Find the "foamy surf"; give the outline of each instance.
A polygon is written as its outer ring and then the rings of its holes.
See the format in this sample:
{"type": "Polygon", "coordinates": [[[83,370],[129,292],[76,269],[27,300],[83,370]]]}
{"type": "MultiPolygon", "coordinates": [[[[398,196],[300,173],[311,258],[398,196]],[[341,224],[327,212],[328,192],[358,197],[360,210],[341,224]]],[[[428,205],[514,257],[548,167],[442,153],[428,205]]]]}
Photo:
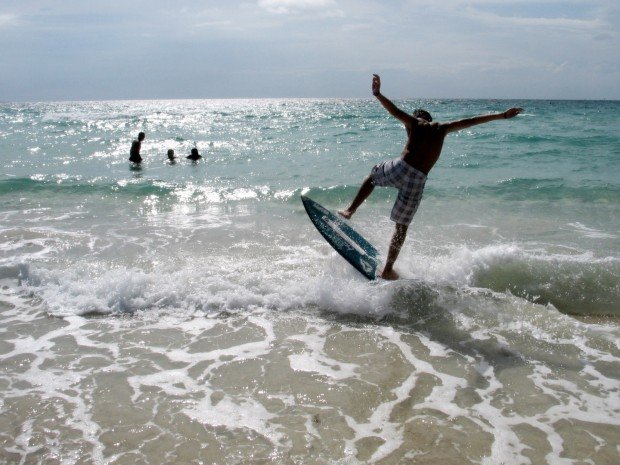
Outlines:
{"type": "Polygon", "coordinates": [[[445,293],[405,316],[402,312],[418,295],[405,284],[382,286],[397,313],[379,318],[319,308],[315,310],[266,309],[256,305],[216,314],[186,309],[139,310],[129,318],[86,318],[73,316],[51,320],[23,295],[3,296],[3,307],[12,299],[16,308],[32,307],[29,322],[39,328],[33,336],[19,335],[24,315],[3,310],[5,351],[3,366],[20,368],[8,376],[3,404],[7,412],[17,412],[20,401],[34,419],[20,431],[20,440],[7,450],[9,457],[59,456],[70,462],[78,443],[86,461],[124,460],[147,452],[180,461],[189,452],[213,460],[237,456],[251,448],[253,455],[285,464],[297,457],[311,463],[326,463],[336,460],[358,463],[420,459],[441,461],[456,456],[472,462],[494,463],[526,461],[561,463],[570,443],[595,433],[603,447],[614,442],[618,413],[614,366],[619,347],[608,335],[618,328],[585,326],[550,309],[503,295],[445,293]],[[47,445],[50,434],[73,434],[75,441],[47,445]],[[49,428],[46,411],[57,412],[60,404],[63,414],[49,428]],[[611,354],[601,359],[602,349],[611,354]]]}

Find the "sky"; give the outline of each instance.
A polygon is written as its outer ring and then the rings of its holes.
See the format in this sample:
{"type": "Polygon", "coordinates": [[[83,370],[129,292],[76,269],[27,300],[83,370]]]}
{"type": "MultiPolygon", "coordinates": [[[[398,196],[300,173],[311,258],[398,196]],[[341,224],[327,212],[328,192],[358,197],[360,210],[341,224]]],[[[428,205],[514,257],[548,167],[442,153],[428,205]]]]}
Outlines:
{"type": "Polygon", "coordinates": [[[1,0],[0,5],[0,101],[214,98],[340,97],[345,98],[369,97],[372,73],[381,74],[384,95],[395,98],[620,99],[620,0],[175,0],[113,0],[95,1],[73,0],[1,0]]]}

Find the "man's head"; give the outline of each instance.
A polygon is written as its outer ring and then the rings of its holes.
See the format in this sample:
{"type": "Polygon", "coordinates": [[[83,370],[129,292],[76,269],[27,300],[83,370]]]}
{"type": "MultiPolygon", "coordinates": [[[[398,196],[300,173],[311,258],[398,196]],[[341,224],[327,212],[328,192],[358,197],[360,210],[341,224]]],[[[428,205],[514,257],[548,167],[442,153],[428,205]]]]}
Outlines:
{"type": "Polygon", "coordinates": [[[145,139],[145,134],[144,132],[140,132],[138,136],[138,140],[141,141],[145,139]]]}
{"type": "Polygon", "coordinates": [[[413,116],[417,118],[420,118],[428,122],[432,122],[432,117],[429,112],[423,109],[415,109],[412,115],[413,116]]]}

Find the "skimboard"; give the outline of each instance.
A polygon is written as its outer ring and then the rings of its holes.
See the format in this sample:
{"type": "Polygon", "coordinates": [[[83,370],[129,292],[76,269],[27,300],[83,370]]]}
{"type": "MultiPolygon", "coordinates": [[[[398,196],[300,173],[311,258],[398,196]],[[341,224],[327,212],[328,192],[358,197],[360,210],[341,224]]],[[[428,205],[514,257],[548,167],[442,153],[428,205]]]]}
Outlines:
{"type": "Polygon", "coordinates": [[[374,280],[376,277],[378,262],[378,252],[372,244],[371,244],[346,223],[344,219],[331,212],[321,205],[307,197],[302,195],[301,197],[303,204],[310,219],[316,228],[331,246],[356,269],[369,280],[374,280]]]}

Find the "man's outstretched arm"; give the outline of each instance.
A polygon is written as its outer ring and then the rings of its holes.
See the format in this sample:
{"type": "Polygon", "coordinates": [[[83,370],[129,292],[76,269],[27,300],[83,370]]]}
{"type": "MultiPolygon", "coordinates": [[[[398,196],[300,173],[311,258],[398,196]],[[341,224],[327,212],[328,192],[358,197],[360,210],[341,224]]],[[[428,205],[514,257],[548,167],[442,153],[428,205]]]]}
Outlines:
{"type": "Polygon", "coordinates": [[[464,129],[477,125],[486,123],[491,121],[512,118],[522,112],[523,108],[511,108],[503,112],[485,115],[481,115],[456,121],[445,123],[442,125],[446,128],[447,132],[452,132],[464,129]]]}
{"type": "Polygon", "coordinates": [[[381,94],[380,89],[380,78],[377,74],[373,74],[372,89],[373,94],[379,101],[386,110],[393,116],[405,124],[412,122],[413,117],[400,109],[390,100],[386,97],[381,94]]]}

